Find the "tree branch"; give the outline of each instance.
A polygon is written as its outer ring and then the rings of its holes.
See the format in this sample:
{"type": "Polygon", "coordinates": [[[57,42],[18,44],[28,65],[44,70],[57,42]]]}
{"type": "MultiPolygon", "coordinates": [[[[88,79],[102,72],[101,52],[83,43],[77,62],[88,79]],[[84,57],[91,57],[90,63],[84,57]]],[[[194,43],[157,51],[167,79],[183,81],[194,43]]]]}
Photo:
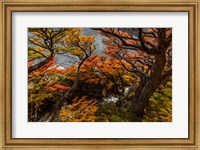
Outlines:
{"type": "Polygon", "coordinates": [[[47,56],[46,56],[42,53],[36,50],[32,49],[28,49],[28,51],[33,51],[43,56],[43,57],[47,58],[47,56]]]}

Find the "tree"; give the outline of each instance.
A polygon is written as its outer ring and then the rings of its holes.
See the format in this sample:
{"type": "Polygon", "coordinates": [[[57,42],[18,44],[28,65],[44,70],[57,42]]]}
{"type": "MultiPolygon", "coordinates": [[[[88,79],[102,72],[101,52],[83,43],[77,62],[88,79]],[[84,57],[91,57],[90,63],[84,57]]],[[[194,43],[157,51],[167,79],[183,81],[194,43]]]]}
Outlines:
{"type": "Polygon", "coordinates": [[[136,79],[135,78],[131,73],[126,70],[125,70],[123,66],[124,64],[126,67],[130,66],[129,64],[125,62],[113,57],[109,57],[105,56],[93,55],[95,56],[91,56],[83,65],[83,67],[82,69],[84,73],[82,73],[81,79],[88,83],[95,84],[103,84],[105,90],[104,93],[105,97],[106,95],[106,91],[110,91],[112,89],[113,94],[116,94],[123,99],[128,96],[129,92],[125,92],[126,85],[127,86],[131,86],[131,83],[135,82],[136,79]]]}
{"type": "Polygon", "coordinates": [[[29,46],[28,51],[29,61],[31,61],[31,62],[36,59],[40,59],[39,63],[34,64],[29,66],[28,69],[28,71],[29,73],[41,67],[50,61],[55,55],[57,45],[56,44],[60,43],[64,37],[65,37],[68,30],[72,30],[69,28],[30,28],[28,29],[28,33],[29,39],[28,37],[29,46]]]}
{"type": "Polygon", "coordinates": [[[77,65],[77,71],[76,78],[72,87],[72,89],[75,89],[77,86],[80,76],[80,71],[81,67],[85,61],[89,58],[96,49],[94,45],[93,46],[94,40],[94,36],[91,36],[81,35],[81,30],[76,28],[72,30],[71,30],[69,35],[63,40],[68,43],[65,47],[65,50],[69,52],[73,55],[78,57],[79,59],[79,61],[77,65]]]}
{"type": "Polygon", "coordinates": [[[140,82],[135,91],[135,95],[132,99],[133,113],[140,117],[144,115],[144,110],[147,106],[150,98],[161,83],[165,82],[171,76],[172,70],[171,66],[172,62],[171,63],[172,47],[172,28],[131,28],[127,29],[117,28],[94,28],[94,30],[98,30],[102,34],[107,37],[104,41],[108,45],[107,48],[106,53],[113,57],[117,58],[117,59],[125,61],[130,64],[130,68],[123,65],[126,70],[136,75],[140,78],[140,82]],[[138,54],[132,58],[126,56],[129,52],[138,54]]]}
{"type": "Polygon", "coordinates": [[[73,95],[73,94],[76,89],[80,78],[81,68],[81,67],[86,60],[90,57],[95,50],[96,49],[94,45],[93,46],[94,40],[94,36],[91,36],[81,35],[81,29],[77,28],[74,28],[69,31],[67,36],[64,39],[65,44],[64,45],[63,49],[68,52],[75,56],[77,56],[79,59],[77,66],[76,76],[73,84],[71,88],[65,93],[63,97],[59,98],[61,99],[57,101],[52,117],[51,121],[58,121],[59,117],[59,113],[60,109],[64,104],[65,100],[66,102],[70,96],[73,95]]]}
{"type": "Polygon", "coordinates": [[[54,104],[56,101],[57,97],[68,90],[70,87],[63,85],[59,83],[62,78],[63,78],[64,70],[58,70],[56,66],[54,66],[54,62],[56,61],[56,57],[52,59],[47,63],[41,67],[28,74],[28,102],[29,110],[28,108],[29,114],[29,121],[33,121],[46,120],[51,116],[51,112],[49,107],[47,112],[46,110],[45,112],[45,105],[54,104]]]}

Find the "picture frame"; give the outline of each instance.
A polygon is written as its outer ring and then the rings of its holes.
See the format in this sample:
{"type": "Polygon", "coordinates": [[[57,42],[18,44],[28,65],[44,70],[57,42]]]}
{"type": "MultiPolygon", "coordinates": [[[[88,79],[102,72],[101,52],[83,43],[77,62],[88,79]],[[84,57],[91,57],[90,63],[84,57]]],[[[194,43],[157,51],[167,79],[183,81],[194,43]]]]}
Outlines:
{"type": "Polygon", "coordinates": [[[0,131],[2,133],[0,137],[1,149],[43,149],[49,148],[52,149],[92,149],[96,148],[101,149],[140,149],[144,150],[163,149],[172,149],[176,150],[179,149],[196,150],[200,149],[200,131],[199,127],[200,123],[198,117],[200,117],[199,104],[199,65],[200,61],[199,54],[200,56],[199,44],[200,34],[199,30],[200,26],[199,21],[199,15],[200,11],[199,4],[200,4],[198,0],[193,0],[189,1],[185,0],[181,1],[173,0],[169,2],[164,0],[160,1],[156,0],[143,0],[139,2],[132,0],[118,1],[112,0],[108,1],[104,0],[98,2],[87,0],[80,1],[60,0],[52,1],[54,0],[46,0],[42,2],[38,0],[31,0],[27,1],[23,0],[5,0],[0,2],[1,8],[1,18],[3,18],[0,25],[1,37],[0,42],[1,48],[0,52],[1,68],[1,96],[0,100],[1,102],[0,107],[1,127],[0,131]],[[189,107],[188,105],[189,111],[189,132],[188,130],[189,138],[185,139],[172,138],[152,139],[142,138],[144,139],[105,139],[107,138],[99,139],[60,139],[52,138],[48,139],[38,138],[12,138],[12,107],[14,107],[12,104],[12,61],[12,13],[15,12],[60,12],[64,11],[75,12],[75,11],[82,12],[99,12],[104,11],[109,12],[118,11],[132,12],[130,11],[141,12],[188,12],[189,20],[189,70],[189,107]]]}

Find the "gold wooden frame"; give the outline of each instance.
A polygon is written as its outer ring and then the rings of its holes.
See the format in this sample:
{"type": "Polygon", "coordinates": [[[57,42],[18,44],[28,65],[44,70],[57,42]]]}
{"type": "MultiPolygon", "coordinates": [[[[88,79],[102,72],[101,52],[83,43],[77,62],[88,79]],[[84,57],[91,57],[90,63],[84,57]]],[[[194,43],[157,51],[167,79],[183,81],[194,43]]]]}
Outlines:
{"type": "Polygon", "coordinates": [[[199,79],[200,67],[198,66],[200,63],[200,49],[199,45],[200,33],[200,25],[198,21],[200,12],[199,6],[200,4],[199,0],[146,0],[137,1],[131,0],[120,1],[112,0],[107,1],[103,0],[99,2],[94,0],[42,0],[0,0],[1,11],[0,16],[1,16],[0,33],[4,33],[0,37],[0,78],[1,87],[0,100],[0,115],[1,119],[0,128],[1,133],[0,138],[0,142],[1,144],[0,149],[10,150],[17,149],[41,149],[45,148],[54,149],[92,149],[96,148],[103,149],[141,149],[143,150],[170,149],[179,150],[177,149],[190,150],[195,150],[200,149],[200,118],[199,104],[199,79]],[[91,139],[93,140],[85,139],[13,139],[11,136],[11,93],[11,38],[11,18],[12,12],[16,12],[18,11],[91,11],[151,11],[155,12],[160,11],[172,12],[185,11],[189,13],[189,88],[189,138],[185,139],[120,139],[116,140],[112,139],[91,139]]]}

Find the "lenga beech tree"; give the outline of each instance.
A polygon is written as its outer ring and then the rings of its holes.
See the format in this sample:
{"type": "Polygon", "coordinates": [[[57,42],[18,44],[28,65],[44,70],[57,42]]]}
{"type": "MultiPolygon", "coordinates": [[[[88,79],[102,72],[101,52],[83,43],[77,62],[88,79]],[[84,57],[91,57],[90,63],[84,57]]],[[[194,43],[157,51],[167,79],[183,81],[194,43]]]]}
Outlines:
{"type": "Polygon", "coordinates": [[[41,67],[46,64],[55,56],[56,48],[56,44],[60,42],[61,42],[62,38],[63,38],[66,36],[66,32],[72,29],[66,28],[29,28],[28,30],[29,34],[29,38],[28,39],[29,45],[34,45],[28,48],[30,62],[31,62],[35,59],[41,59],[42,61],[33,65],[30,65],[28,68],[28,73],[29,73],[41,67]]]}
{"type": "Polygon", "coordinates": [[[58,121],[60,110],[61,108],[71,95],[73,94],[77,87],[80,77],[81,71],[81,67],[85,61],[89,58],[96,49],[94,45],[93,46],[94,40],[94,36],[91,36],[81,35],[81,29],[77,28],[73,28],[73,29],[69,31],[67,36],[64,39],[64,45],[63,50],[66,51],[79,58],[77,65],[76,77],[72,86],[57,102],[55,105],[51,120],[49,121],[58,121]]]}
{"type": "Polygon", "coordinates": [[[42,76],[44,76],[52,73],[53,74],[52,70],[56,71],[56,67],[54,67],[52,63],[54,59],[57,52],[69,52],[70,54],[79,58],[79,60],[77,63],[76,77],[72,86],[70,87],[65,87],[61,85],[56,84],[57,81],[55,81],[55,85],[52,83],[50,84],[54,86],[53,89],[49,84],[49,88],[45,87],[49,90],[53,90],[58,89],[66,90],[66,92],[60,94],[60,98],[57,99],[54,105],[54,109],[51,113],[51,117],[50,121],[59,121],[59,115],[61,107],[68,101],[69,96],[73,94],[77,87],[79,80],[81,67],[85,61],[89,58],[96,49],[94,45],[93,46],[94,40],[94,36],[90,36],[82,35],[81,34],[82,29],[78,28],[29,28],[29,36],[28,40],[29,42],[29,46],[28,51],[29,53],[28,72],[31,77],[32,73],[37,75],[38,73],[42,76]],[[34,64],[34,60],[36,60],[40,58],[40,62],[34,64]],[[47,64],[51,64],[50,66],[47,64]],[[59,88],[55,86],[57,85],[59,88]]]}
{"type": "Polygon", "coordinates": [[[132,106],[132,110],[135,115],[139,117],[142,117],[144,113],[144,110],[147,106],[150,98],[159,86],[161,84],[165,83],[170,77],[172,73],[172,28],[126,28],[128,29],[122,28],[93,28],[106,37],[104,40],[107,49],[105,53],[122,61],[124,61],[131,65],[124,65],[124,68],[128,71],[138,76],[140,79],[138,86],[136,87],[135,94],[131,100],[132,106]],[[127,57],[127,53],[131,52],[135,54],[135,57],[127,57]]]}

